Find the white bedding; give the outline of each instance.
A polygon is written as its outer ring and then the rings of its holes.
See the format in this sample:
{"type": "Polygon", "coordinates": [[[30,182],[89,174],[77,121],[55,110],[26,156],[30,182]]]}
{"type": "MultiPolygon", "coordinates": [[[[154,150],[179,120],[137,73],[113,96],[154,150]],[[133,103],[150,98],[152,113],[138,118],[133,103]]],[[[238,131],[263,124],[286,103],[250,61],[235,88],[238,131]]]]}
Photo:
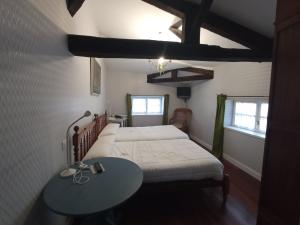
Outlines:
{"type": "Polygon", "coordinates": [[[117,132],[116,137],[116,142],[137,141],[141,141],[160,140],[181,139],[189,139],[188,135],[183,132],[174,126],[172,125],[166,125],[162,126],[158,126],[140,127],[120,127],[117,132]]]}
{"type": "MultiPolygon", "coordinates": [[[[153,182],[180,181],[178,180],[196,180],[208,178],[212,178],[220,181],[223,177],[223,165],[219,160],[202,148],[193,142],[187,139],[174,139],[172,140],[140,141],[130,142],[114,142],[112,148],[111,154],[106,156],[125,158],[138,164],[143,169],[144,177],[144,182],[148,183],[153,182]]],[[[96,157],[98,153],[100,158],[103,155],[100,150],[87,153],[86,159],[96,157]]]]}
{"type": "Polygon", "coordinates": [[[196,180],[208,178],[213,178],[220,181],[223,177],[223,166],[220,161],[208,152],[190,140],[184,139],[175,139],[173,140],[141,141],[133,142],[116,142],[113,147],[115,151],[120,153],[120,157],[130,160],[138,164],[143,169],[144,175],[144,182],[160,182],[165,181],[188,180],[196,180]]]}

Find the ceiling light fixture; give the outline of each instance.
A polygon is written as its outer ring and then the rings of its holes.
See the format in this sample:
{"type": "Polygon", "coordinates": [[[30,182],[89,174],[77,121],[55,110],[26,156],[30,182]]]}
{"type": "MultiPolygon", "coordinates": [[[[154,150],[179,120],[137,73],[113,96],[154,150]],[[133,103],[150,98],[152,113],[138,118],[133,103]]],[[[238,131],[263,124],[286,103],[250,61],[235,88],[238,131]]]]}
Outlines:
{"type": "Polygon", "coordinates": [[[157,61],[156,64],[153,60],[149,59],[149,63],[151,63],[156,69],[160,74],[161,75],[163,74],[168,64],[171,63],[171,60],[165,60],[164,57],[160,57],[157,61]]]}

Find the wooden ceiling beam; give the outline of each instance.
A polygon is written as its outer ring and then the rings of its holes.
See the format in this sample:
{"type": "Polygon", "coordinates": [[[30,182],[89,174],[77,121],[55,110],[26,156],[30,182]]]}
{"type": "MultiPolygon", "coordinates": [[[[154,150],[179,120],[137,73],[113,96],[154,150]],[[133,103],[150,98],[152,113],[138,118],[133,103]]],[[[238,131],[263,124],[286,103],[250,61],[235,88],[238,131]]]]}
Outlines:
{"type": "Polygon", "coordinates": [[[191,81],[204,80],[213,79],[214,77],[214,71],[200,68],[192,67],[183,67],[185,68],[180,68],[169,70],[166,71],[161,74],[163,75],[169,73],[171,73],[171,77],[165,78],[158,78],[162,76],[161,75],[160,73],[156,73],[150,74],[147,75],[147,83],[157,83],[176,82],[182,82],[191,81]],[[181,76],[181,77],[177,74],[181,71],[190,72],[196,73],[195,74],[188,76],[181,76]]]}
{"type": "Polygon", "coordinates": [[[261,52],[244,49],[226,49],[216,46],[212,46],[197,44],[198,45],[183,44],[172,42],[145,40],[119,39],[96,37],[77,35],[68,35],[68,48],[71,53],[76,56],[106,58],[124,58],[147,59],[156,59],[162,56],[167,59],[187,60],[210,61],[239,62],[243,61],[252,62],[270,62],[272,55],[261,52]]]}
{"type": "MultiPolygon", "coordinates": [[[[214,13],[209,12],[204,20],[201,26],[206,29],[223,37],[227,38],[244,46],[250,49],[259,51],[272,52],[273,40],[272,38],[269,38],[254,31],[230,20],[222,17],[214,13]]],[[[182,21],[180,20],[170,27],[170,31],[172,31],[178,38],[182,39],[183,35],[181,30],[178,29],[182,26],[182,21]]]]}
{"type": "Polygon", "coordinates": [[[178,77],[178,70],[172,70],[171,72],[171,76],[174,80],[175,79],[178,77]]]}
{"type": "Polygon", "coordinates": [[[76,12],[80,9],[82,5],[85,1],[86,0],[66,0],[67,8],[72,17],[76,14],[76,12]]]}
{"type": "MultiPolygon", "coordinates": [[[[181,0],[142,0],[148,3],[161,9],[177,16],[181,18],[183,22],[182,25],[182,37],[181,39],[183,43],[188,44],[199,44],[200,36],[200,27],[210,8],[212,4],[213,0],[202,0],[200,4],[189,2],[185,2],[181,0]]],[[[173,32],[177,33],[176,31],[173,32]]]]}
{"type": "Polygon", "coordinates": [[[181,71],[194,73],[201,74],[212,75],[215,73],[213,72],[215,71],[206,69],[194,67],[185,67],[183,68],[178,69],[181,71]]]}
{"type": "Polygon", "coordinates": [[[212,70],[205,69],[196,67],[184,67],[182,68],[178,68],[164,71],[161,73],[157,73],[148,74],[147,76],[150,78],[155,78],[161,76],[165,74],[170,73],[176,77],[178,76],[178,72],[182,71],[185,72],[189,72],[194,73],[200,75],[214,75],[214,71],[212,70]],[[176,72],[176,75],[172,73],[175,72],[176,72]]]}
{"type": "Polygon", "coordinates": [[[196,7],[191,7],[188,12],[184,12],[186,13],[182,19],[182,37],[181,39],[183,43],[190,44],[199,44],[200,42],[200,27],[209,11],[210,8],[213,2],[213,0],[202,0],[200,6],[196,7]]]}
{"type": "Polygon", "coordinates": [[[182,30],[178,29],[182,26],[182,20],[179,20],[179,21],[172,25],[169,29],[172,33],[173,33],[180,39],[182,39],[182,30]]]}
{"type": "Polygon", "coordinates": [[[164,78],[148,80],[147,78],[147,83],[167,83],[180,82],[195,81],[204,80],[213,79],[213,77],[206,75],[195,75],[191,76],[182,77],[172,78],[164,78]]]}

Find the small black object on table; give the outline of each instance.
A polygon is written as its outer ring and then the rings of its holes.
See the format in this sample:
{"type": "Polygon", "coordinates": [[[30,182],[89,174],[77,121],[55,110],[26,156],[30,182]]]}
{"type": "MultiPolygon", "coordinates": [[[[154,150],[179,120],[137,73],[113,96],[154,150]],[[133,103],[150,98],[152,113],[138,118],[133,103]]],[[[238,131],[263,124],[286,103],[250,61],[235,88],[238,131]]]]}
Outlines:
{"type": "MultiPolygon", "coordinates": [[[[87,218],[92,215],[98,215],[110,213],[113,208],[124,202],[137,192],[141,186],[143,179],[143,173],[139,166],[129,160],[111,157],[104,157],[85,161],[84,163],[90,165],[96,162],[101,163],[105,169],[104,173],[93,174],[89,171],[83,172],[90,177],[89,182],[81,185],[73,183],[72,177],[66,178],[61,178],[59,174],[53,177],[47,184],[43,193],[43,199],[48,208],[58,214],[75,217],[83,218],[87,218]]],[[[113,225],[113,220],[109,222],[113,225]]]]}

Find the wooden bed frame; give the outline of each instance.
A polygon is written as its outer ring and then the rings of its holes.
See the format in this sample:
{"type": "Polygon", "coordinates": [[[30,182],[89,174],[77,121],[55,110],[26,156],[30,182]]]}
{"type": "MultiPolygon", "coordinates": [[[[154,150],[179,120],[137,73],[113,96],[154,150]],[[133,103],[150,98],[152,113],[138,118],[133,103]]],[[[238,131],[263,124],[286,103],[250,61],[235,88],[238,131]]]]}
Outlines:
{"type": "Polygon", "coordinates": [[[82,160],[87,153],[91,147],[97,140],[99,135],[103,129],[107,124],[107,115],[106,113],[98,117],[98,114],[94,114],[94,118],[92,122],[81,129],[79,126],[75,126],[74,129],[75,132],[73,136],[73,146],[74,158],[75,162],[80,161],[82,160]]]}
{"type": "MultiPolygon", "coordinates": [[[[78,126],[74,126],[73,144],[74,158],[75,162],[82,160],[87,153],[91,147],[97,140],[99,135],[103,129],[107,124],[107,115],[106,113],[100,116],[99,117],[96,113],[92,122],[86,126],[82,128],[78,126]]],[[[141,190],[146,191],[158,189],[161,190],[180,189],[193,188],[222,187],[223,195],[223,204],[225,204],[229,193],[229,185],[230,187],[229,176],[225,173],[222,180],[206,179],[199,180],[181,181],[164,182],[152,183],[143,183],[141,190]]]]}

